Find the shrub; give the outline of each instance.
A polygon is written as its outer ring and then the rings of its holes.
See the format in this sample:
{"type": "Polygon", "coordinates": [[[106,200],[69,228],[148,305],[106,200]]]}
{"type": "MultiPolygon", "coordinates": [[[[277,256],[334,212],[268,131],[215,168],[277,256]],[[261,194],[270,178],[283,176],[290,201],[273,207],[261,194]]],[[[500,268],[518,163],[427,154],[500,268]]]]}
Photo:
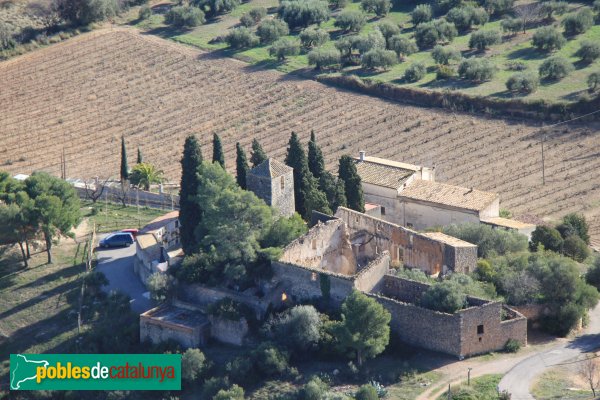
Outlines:
{"type": "Polygon", "coordinates": [[[528,94],[532,93],[536,91],[539,85],[539,78],[537,74],[531,73],[518,73],[513,75],[507,80],[506,85],[507,89],[512,92],[519,93],[528,94]]]}
{"type": "Polygon", "coordinates": [[[421,23],[430,21],[432,17],[432,7],[428,4],[418,4],[414,9],[411,14],[412,23],[416,26],[421,23]]]}
{"type": "Polygon", "coordinates": [[[589,268],[585,276],[585,279],[588,284],[600,289],[600,256],[596,256],[592,264],[589,268]]]}
{"type": "Polygon", "coordinates": [[[585,8],[580,11],[574,14],[569,14],[563,19],[562,24],[565,30],[565,34],[571,36],[580,34],[586,32],[589,28],[593,26],[594,22],[594,17],[592,12],[589,8],[585,8]]]}
{"type": "Polygon", "coordinates": [[[320,400],[324,399],[326,394],[327,394],[328,388],[327,384],[317,377],[313,377],[301,388],[299,395],[299,400],[320,400]]]}
{"type": "Polygon", "coordinates": [[[588,40],[585,40],[581,43],[580,47],[575,54],[576,56],[581,58],[581,60],[587,63],[591,63],[592,62],[600,57],[600,43],[588,40]]]}
{"type": "Polygon", "coordinates": [[[325,67],[330,67],[335,66],[340,64],[341,60],[341,55],[338,49],[332,48],[327,49],[321,48],[317,48],[308,53],[308,61],[309,65],[315,65],[316,69],[321,69],[325,67]]]}
{"type": "Polygon", "coordinates": [[[511,11],[514,6],[515,0],[485,0],[484,7],[490,15],[496,15],[494,16],[505,14],[511,11]]]}
{"type": "Polygon", "coordinates": [[[536,251],[540,243],[546,250],[550,250],[556,252],[561,252],[563,244],[563,240],[559,232],[554,228],[548,226],[538,225],[532,234],[529,246],[531,251],[536,251]]]}
{"type": "Polygon", "coordinates": [[[355,396],[355,400],[378,400],[379,398],[377,391],[373,385],[367,384],[363,384],[358,390],[355,396]]]}
{"type": "Polygon", "coordinates": [[[426,68],[424,64],[419,62],[415,62],[410,65],[406,70],[404,75],[404,79],[409,82],[415,82],[421,80],[425,76],[426,72],[426,68]]]}
{"type": "Polygon", "coordinates": [[[456,70],[452,67],[448,65],[438,65],[438,67],[436,73],[436,79],[439,80],[451,78],[456,76],[456,70]]]}
{"type": "Polygon", "coordinates": [[[259,42],[259,38],[251,32],[248,28],[244,27],[234,28],[226,35],[225,40],[231,48],[237,49],[246,48],[250,48],[256,46],[259,42]]]}
{"type": "Polygon", "coordinates": [[[206,366],[205,364],[206,360],[204,355],[199,349],[195,348],[190,348],[185,351],[182,355],[181,360],[181,371],[182,379],[188,382],[194,381],[201,376],[206,366]]]}
{"type": "Polygon", "coordinates": [[[252,310],[246,305],[236,301],[228,297],[227,297],[211,304],[210,305],[207,310],[207,314],[215,317],[233,321],[239,321],[242,317],[248,320],[252,318],[253,314],[252,310]]]}
{"type": "Polygon", "coordinates": [[[452,314],[466,306],[467,297],[461,285],[454,281],[448,280],[436,283],[429,287],[422,295],[420,303],[423,307],[433,310],[452,314]]]}
{"type": "Polygon", "coordinates": [[[391,4],[390,0],[361,0],[361,6],[363,10],[368,13],[375,13],[379,18],[388,14],[391,7],[391,4]]]}
{"type": "Polygon", "coordinates": [[[363,55],[361,59],[361,64],[364,68],[371,69],[378,69],[376,68],[387,69],[396,64],[398,59],[396,54],[394,51],[378,48],[370,50],[363,55]]]}
{"type": "Polygon", "coordinates": [[[524,23],[522,19],[518,18],[508,18],[501,21],[501,26],[503,31],[510,34],[515,35],[520,32],[525,30],[524,29],[524,23]]]}
{"type": "Polygon", "coordinates": [[[466,7],[452,8],[446,16],[447,21],[452,22],[459,31],[464,31],[472,28],[473,25],[484,25],[489,20],[489,16],[485,10],[479,7],[477,8],[470,6],[464,6],[466,7]]]}
{"type": "Polygon", "coordinates": [[[170,289],[170,283],[168,275],[160,272],[157,272],[150,275],[147,280],[146,284],[153,300],[160,301],[164,301],[167,297],[169,293],[170,289]]]}
{"type": "Polygon", "coordinates": [[[139,12],[138,17],[140,20],[144,20],[148,19],[152,16],[152,12],[151,8],[148,5],[144,5],[140,8],[139,12]]]}
{"type": "Polygon", "coordinates": [[[567,256],[579,262],[583,262],[586,258],[590,256],[590,251],[588,246],[579,236],[573,235],[568,237],[564,240],[563,247],[563,253],[567,256]]]}
{"type": "Polygon", "coordinates": [[[14,33],[9,25],[5,23],[0,21],[0,50],[8,49],[12,49],[16,46],[16,42],[14,38],[14,33]]]}
{"type": "Polygon", "coordinates": [[[268,323],[268,328],[272,331],[274,338],[286,346],[291,350],[301,354],[319,341],[320,337],[321,322],[318,311],[312,306],[308,305],[302,305],[296,306],[284,312],[277,318],[268,323]]]}
{"type": "Polygon", "coordinates": [[[311,48],[320,46],[329,40],[329,34],[325,29],[309,27],[301,31],[299,36],[302,44],[305,48],[311,48]]]}
{"type": "Polygon", "coordinates": [[[590,90],[591,91],[595,91],[600,85],[600,72],[593,72],[588,76],[587,81],[588,86],[590,90]]]}
{"type": "Polygon", "coordinates": [[[288,367],[288,357],[287,353],[283,352],[276,347],[269,343],[263,342],[256,349],[251,352],[251,357],[255,367],[264,377],[282,376],[288,367]]]}
{"type": "Polygon", "coordinates": [[[536,30],[532,38],[532,42],[533,46],[539,50],[548,52],[552,51],[557,50],[563,47],[566,42],[566,40],[562,34],[554,27],[543,27],[536,30]]]}
{"type": "Polygon", "coordinates": [[[489,80],[494,76],[495,72],[495,67],[489,60],[485,59],[473,58],[463,60],[459,66],[458,71],[459,76],[464,79],[469,80],[476,82],[481,82],[489,80]]]}
{"type": "Polygon", "coordinates": [[[213,400],[244,400],[244,392],[243,388],[239,387],[240,386],[234,384],[232,387],[226,390],[222,388],[213,398],[213,400]]]}
{"type": "Polygon", "coordinates": [[[458,61],[461,59],[461,55],[459,51],[453,48],[445,46],[436,45],[433,50],[431,54],[436,63],[442,65],[448,65],[452,61],[458,61]]]}
{"type": "Polygon", "coordinates": [[[382,34],[386,41],[387,46],[389,46],[389,42],[392,36],[399,35],[401,30],[399,26],[397,24],[387,21],[382,21],[376,25],[376,27],[382,34]]]}
{"type": "Polygon", "coordinates": [[[278,11],[279,16],[287,23],[290,29],[294,29],[298,27],[306,27],[313,24],[320,24],[320,23],[328,20],[330,14],[328,4],[327,2],[319,0],[289,0],[287,1],[282,1],[278,11]]]}
{"type": "Polygon", "coordinates": [[[577,213],[571,213],[563,216],[563,223],[571,226],[574,228],[575,232],[585,243],[589,244],[590,237],[589,236],[589,227],[584,215],[577,213]]]}
{"type": "Polygon", "coordinates": [[[366,22],[366,16],[363,12],[355,10],[345,10],[340,13],[336,19],[334,26],[339,28],[346,32],[359,32],[366,22]]]}
{"type": "Polygon", "coordinates": [[[205,22],[205,15],[203,11],[196,7],[190,6],[177,6],[170,9],[165,16],[165,23],[178,27],[195,27],[200,25],[205,22]]]}
{"type": "Polygon", "coordinates": [[[521,346],[520,342],[514,339],[508,339],[504,347],[504,351],[510,353],[516,353],[520,350],[521,346]]]}
{"type": "Polygon", "coordinates": [[[390,50],[394,51],[400,59],[404,58],[406,56],[414,53],[418,50],[417,46],[415,42],[405,37],[398,35],[393,35],[389,40],[388,46],[390,50]]]}
{"type": "Polygon", "coordinates": [[[260,38],[260,42],[264,44],[272,43],[273,42],[281,37],[289,34],[289,29],[286,23],[279,19],[269,19],[261,22],[257,28],[256,34],[260,38]]]}
{"type": "Polygon", "coordinates": [[[545,16],[546,20],[553,20],[553,14],[557,14],[562,15],[567,11],[568,7],[568,3],[564,1],[557,1],[551,0],[553,1],[543,2],[540,8],[540,13],[545,16]]]}
{"type": "Polygon", "coordinates": [[[511,61],[506,64],[506,68],[509,70],[514,71],[522,71],[527,70],[527,64],[523,62],[519,61],[511,61]]]}
{"type": "Polygon", "coordinates": [[[528,241],[526,236],[515,232],[494,229],[490,226],[474,223],[469,224],[449,225],[443,228],[443,233],[453,236],[478,246],[478,257],[487,258],[498,255],[521,252],[527,250],[528,241]]]}
{"type": "Polygon", "coordinates": [[[551,80],[560,80],[566,76],[574,70],[574,66],[566,59],[558,56],[554,56],[547,59],[540,65],[539,70],[539,74],[541,78],[551,80]]]}
{"type": "Polygon", "coordinates": [[[501,42],[501,37],[499,32],[495,30],[489,30],[483,31],[479,30],[471,34],[469,42],[469,47],[472,49],[476,49],[480,51],[483,51],[488,48],[492,45],[497,44],[501,42]]]}

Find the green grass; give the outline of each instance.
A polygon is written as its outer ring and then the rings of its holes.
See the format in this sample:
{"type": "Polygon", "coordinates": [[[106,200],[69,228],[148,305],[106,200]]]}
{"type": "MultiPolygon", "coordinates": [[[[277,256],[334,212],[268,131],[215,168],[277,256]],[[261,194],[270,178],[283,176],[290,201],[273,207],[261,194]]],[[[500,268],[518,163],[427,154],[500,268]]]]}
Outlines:
{"type": "Polygon", "coordinates": [[[388,394],[388,398],[398,400],[412,400],[430,387],[430,385],[436,382],[440,379],[441,375],[436,372],[416,372],[418,373],[413,373],[402,376],[399,382],[393,385],[387,386],[388,394]]]}
{"type": "MultiPolygon", "coordinates": [[[[488,58],[497,67],[497,73],[491,81],[478,84],[467,82],[457,78],[440,81],[436,81],[435,66],[429,50],[421,51],[409,56],[405,60],[386,71],[367,72],[358,67],[348,67],[339,72],[346,75],[356,75],[378,82],[383,82],[423,89],[439,91],[450,90],[458,90],[469,94],[505,98],[513,97],[505,88],[506,81],[514,72],[507,69],[507,62],[520,61],[526,64],[528,70],[536,72],[541,63],[551,55],[538,53],[531,45],[531,36],[536,29],[529,29],[525,34],[521,33],[513,37],[505,37],[503,43],[494,46],[484,53],[475,54],[468,49],[470,32],[461,34],[449,45],[460,50],[467,57],[475,56],[488,58]],[[412,62],[423,62],[428,68],[428,72],[424,78],[417,82],[411,83],[404,82],[403,77],[405,71],[412,62]]],[[[192,30],[186,31],[174,31],[164,27],[162,16],[154,15],[150,20],[138,22],[136,26],[144,30],[155,31],[162,36],[179,42],[206,50],[222,50],[226,48],[226,44],[222,42],[212,42],[216,37],[223,36],[239,22],[239,17],[250,9],[258,6],[275,8],[279,3],[275,0],[251,0],[235,9],[232,13],[220,17],[192,30]]],[[[567,45],[555,54],[567,58],[576,65],[576,70],[560,82],[543,82],[535,93],[522,97],[525,101],[541,99],[556,102],[567,102],[576,101],[587,89],[587,76],[592,72],[600,69],[600,59],[589,65],[580,65],[574,55],[583,40],[600,41],[600,25],[595,25],[587,32],[568,40],[567,45]]],[[[235,52],[227,50],[223,54],[241,59],[247,62],[287,73],[314,73],[309,67],[306,53],[288,58],[282,63],[268,55],[268,45],[259,47],[235,52]]],[[[373,15],[369,15],[369,21],[359,33],[366,33],[374,29],[377,23],[384,20],[400,24],[403,28],[402,35],[412,37],[413,27],[409,16],[415,4],[404,3],[391,11],[386,17],[378,19],[373,15]]],[[[341,34],[334,26],[336,11],[330,20],[322,24],[323,28],[329,31],[332,37],[337,37],[341,34]]],[[[501,31],[501,20],[492,20],[479,29],[501,31]]],[[[350,2],[345,9],[359,9],[360,2],[350,2]]],[[[571,10],[580,7],[585,3],[570,2],[571,10]]],[[[554,24],[560,28],[561,16],[554,24]]],[[[325,46],[333,46],[332,41],[325,46]]]]}
{"type": "MultiPolygon", "coordinates": [[[[460,385],[451,387],[451,392],[456,395],[461,392],[464,393],[473,393],[477,395],[477,400],[497,400],[498,396],[497,391],[497,387],[502,377],[502,374],[490,374],[471,379],[470,386],[465,382],[460,385]]],[[[436,398],[439,400],[445,400],[449,397],[446,390],[436,398]]]]}
{"type": "Polygon", "coordinates": [[[574,386],[573,380],[569,376],[569,372],[558,368],[554,368],[542,374],[532,388],[532,395],[538,400],[580,400],[593,398],[592,397],[591,391],[573,390],[574,386]]]}
{"type": "Polygon", "coordinates": [[[143,207],[138,208],[133,206],[128,206],[124,207],[120,204],[112,203],[106,203],[99,200],[95,205],[91,202],[82,202],[82,214],[84,218],[88,218],[89,227],[95,223],[97,232],[109,232],[129,228],[141,228],[154,219],[170,211],[143,207]]]}

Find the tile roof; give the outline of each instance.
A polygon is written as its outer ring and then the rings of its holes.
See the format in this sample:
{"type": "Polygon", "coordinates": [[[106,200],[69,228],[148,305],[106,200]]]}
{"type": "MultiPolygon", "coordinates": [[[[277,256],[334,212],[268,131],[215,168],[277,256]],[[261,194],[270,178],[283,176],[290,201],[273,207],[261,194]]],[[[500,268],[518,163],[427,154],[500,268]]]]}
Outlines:
{"type": "Polygon", "coordinates": [[[410,164],[397,163],[373,157],[367,157],[362,161],[355,159],[357,170],[362,182],[374,185],[397,189],[401,187],[417,170],[410,168],[410,164]]]}
{"type": "Polygon", "coordinates": [[[159,229],[167,225],[171,222],[179,217],[179,211],[175,210],[158,217],[150,222],[140,230],[140,233],[150,233],[159,229]]]}
{"type": "Polygon", "coordinates": [[[457,238],[452,236],[447,235],[441,232],[427,232],[422,234],[422,235],[434,240],[440,242],[450,245],[454,247],[477,247],[476,245],[466,241],[457,238]]]}
{"type": "Polygon", "coordinates": [[[504,218],[500,217],[489,218],[481,219],[481,222],[493,225],[514,229],[524,229],[535,228],[534,224],[525,223],[517,220],[504,218]]]}
{"type": "Polygon", "coordinates": [[[399,193],[401,197],[449,206],[468,210],[481,211],[491,204],[499,196],[496,193],[488,192],[436,182],[421,180],[415,180],[399,193]]]}
{"type": "Polygon", "coordinates": [[[289,172],[292,168],[281,162],[273,158],[269,158],[251,170],[250,173],[257,176],[261,176],[266,177],[273,178],[281,176],[289,172]]]}

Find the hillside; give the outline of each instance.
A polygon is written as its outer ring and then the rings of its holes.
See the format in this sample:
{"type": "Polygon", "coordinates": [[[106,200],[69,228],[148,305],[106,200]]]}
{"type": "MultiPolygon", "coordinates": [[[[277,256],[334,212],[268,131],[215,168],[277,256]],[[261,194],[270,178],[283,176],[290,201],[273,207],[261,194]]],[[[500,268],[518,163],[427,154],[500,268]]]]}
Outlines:
{"type": "Polygon", "coordinates": [[[257,137],[270,155],[283,160],[290,133],[294,129],[306,142],[311,129],[315,130],[331,169],[342,154],[357,154],[359,149],[367,150],[367,154],[436,167],[438,180],[500,192],[503,206],[517,215],[530,214],[554,218],[570,211],[584,211],[591,219],[594,238],[600,240],[600,182],[599,125],[563,126],[548,130],[545,147],[546,185],[541,183],[541,152],[539,127],[511,121],[481,119],[473,116],[401,105],[324,86],[315,82],[297,79],[271,70],[258,69],[228,58],[220,58],[154,37],[125,30],[105,30],[83,35],[0,64],[0,81],[4,82],[0,96],[0,168],[16,173],[29,173],[40,168],[59,175],[61,152],[65,151],[68,177],[118,176],[121,134],[125,136],[132,165],[138,145],[146,161],[154,163],[173,181],[178,180],[184,136],[194,133],[201,137],[205,157],[210,157],[210,141],[214,132],[220,134],[224,143],[229,171],[235,168],[235,144],[238,140],[248,151],[251,140],[257,137]]]}

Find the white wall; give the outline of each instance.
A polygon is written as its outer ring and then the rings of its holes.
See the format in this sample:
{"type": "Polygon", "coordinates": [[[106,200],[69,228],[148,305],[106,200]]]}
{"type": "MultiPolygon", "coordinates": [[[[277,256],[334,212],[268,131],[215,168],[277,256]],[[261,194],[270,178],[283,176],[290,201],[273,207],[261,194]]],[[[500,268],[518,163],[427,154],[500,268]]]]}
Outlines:
{"type": "Polygon", "coordinates": [[[405,214],[404,218],[406,225],[412,224],[413,229],[420,230],[436,226],[443,226],[451,224],[471,223],[479,223],[479,217],[477,212],[450,208],[435,207],[424,203],[415,202],[408,200],[404,203],[405,214]]]}

